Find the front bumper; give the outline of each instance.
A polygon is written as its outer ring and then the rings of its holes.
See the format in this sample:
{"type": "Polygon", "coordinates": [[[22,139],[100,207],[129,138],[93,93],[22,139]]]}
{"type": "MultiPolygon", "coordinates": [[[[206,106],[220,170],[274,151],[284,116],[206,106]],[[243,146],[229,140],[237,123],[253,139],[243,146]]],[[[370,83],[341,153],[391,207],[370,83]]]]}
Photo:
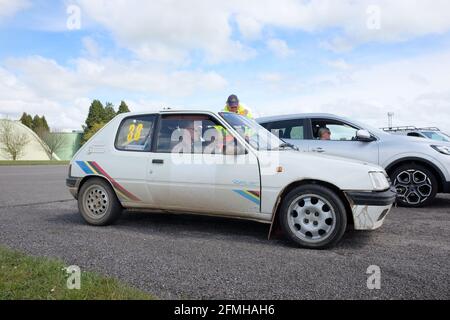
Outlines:
{"type": "Polygon", "coordinates": [[[69,191],[76,200],[78,197],[78,187],[81,180],[81,178],[69,177],[66,180],[66,185],[69,189],[69,191]]]}
{"type": "Polygon", "coordinates": [[[394,188],[383,192],[347,192],[346,194],[350,202],[353,215],[354,225],[355,230],[375,230],[382,226],[386,217],[391,210],[396,200],[396,193],[394,188]]]}
{"type": "Polygon", "coordinates": [[[446,181],[448,182],[444,182],[443,187],[443,193],[450,193],[450,182],[446,181]]]}

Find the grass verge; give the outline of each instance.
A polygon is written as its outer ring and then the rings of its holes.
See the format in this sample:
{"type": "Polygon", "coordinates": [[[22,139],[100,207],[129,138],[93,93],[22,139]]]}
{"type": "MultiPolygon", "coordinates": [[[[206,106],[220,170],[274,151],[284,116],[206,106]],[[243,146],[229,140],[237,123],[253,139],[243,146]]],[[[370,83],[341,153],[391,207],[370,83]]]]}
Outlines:
{"type": "Polygon", "coordinates": [[[32,257],[0,246],[0,300],[27,300],[31,299],[36,300],[150,300],[155,299],[155,297],[126,285],[115,279],[106,277],[90,272],[81,272],[81,286],[80,290],[68,290],[67,285],[68,275],[65,270],[66,267],[62,261],[32,257]]]}
{"type": "Polygon", "coordinates": [[[19,160],[15,161],[9,160],[1,160],[0,162],[0,166],[21,166],[40,165],[67,165],[71,162],[69,161],[39,161],[19,160]]]}

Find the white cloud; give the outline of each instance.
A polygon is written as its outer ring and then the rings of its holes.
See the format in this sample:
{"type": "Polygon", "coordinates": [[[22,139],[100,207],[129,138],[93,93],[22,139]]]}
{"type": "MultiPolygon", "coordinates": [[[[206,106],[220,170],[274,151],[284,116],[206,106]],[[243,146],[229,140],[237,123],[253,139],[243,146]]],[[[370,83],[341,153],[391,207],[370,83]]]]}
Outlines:
{"type": "Polygon", "coordinates": [[[209,62],[217,62],[250,59],[256,52],[235,38],[232,27],[235,21],[244,40],[254,40],[260,38],[265,27],[312,32],[319,32],[329,29],[343,31],[338,35],[323,39],[322,47],[338,51],[349,50],[356,45],[369,41],[391,42],[402,41],[429,34],[441,34],[450,31],[450,2],[446,0],[434,0],[431,4],[430,0],[339,0],[316,0],[312,1],[294,0],[228,0],[196,0],[186,1],[164,0],[143,1],[137,0],[78,0],[82,8],[83,17],[88,17],[112,32],[119,44],[131,50],[142,58],[160,61],[188,61],[191,53],[203,52],[209,62]],[[379,9],[379,29],[367,27],[374,17],[368,10],[372,5],[379,9]]]}
{"type": "Polygon", "coordinates": [[[142,1],[138,0],[122,1],[99,0],[95,1],[79,0],[84,13],[111,31],[120,45],[127,47],[136,53],[140,58],[161,61],[178,61],[186,58],[189,52],[199,50],[204,51],[209,62],[219,62],[225,60],[244,60],[254,55],[254,51],[237,41],[231,39],[232,29],[229,23],[229,15],[230,11],[226,9],[227,5],[212,1],[195,0],[189,1],[142,1]]]}
{"type": "Polygon", "coordinates": [[[9,17],[14,15],[18,12],[29,7],[30,5],[29,1],[27,0],[0,0],[0,22],[2,18],[9,17]]]}
{"type": "Polygon", "coordinates": [[[285,58],[293,54],[295,50],[290,49],[286,42],[286,41],[279,39],[271,39],[266,42],[268,49],[272,51],[276,56],[281,58],[285,58]]]}
{"type": "Polygon", "coordinates": [[[102,51],[102,50],[99,44],[91,37],[87,36],[82,39],[82,42],[85,52],[88,56],[95,57],[99,57],[102,51]]]}
{"type": "Polygon", "coordinates": [[[262,28],[262,24],[255,19],[250,16],[244,15],[239,15],[235,18],[238,24],[240,32],[243,36],[246,39],[253,40],[257,39],[261,37],[262,28]]]}
{"type": "Polygon", "coordinates": [[[217,90],[227,85],[226,81],[218,74],[212,71],[208,72],[200,71],[168,71],[140,61],[120,61],[112,59],[98,59],[80,58],[73,61],[73,68],[60,66],[56,61],[37,56],[21,59],[9,59],[6,63],[7,67],[21,74],[22,81],[42,94],[59,99],[66,99],[86,95],[98,88],[113,90],[126,90],[131,93],[156,93],[177,96],[189,95],[195,90],[217,90]]]}
{"type": "Polygon", "coordinates": [[[0,67],[0,115],[3,117],[18,118],[24,112],[34,114],[45,115],[49,123],[53,127],[62,128],[81,129],[80,125],[84,122],[90,102],[88,98],[75,98],[71,101],[61,102],[40,94],[22,82],[15,76],[4,69],[0,67]]]}
{"type": "Polygon", "coordinates": [[[269,83],[277,83],[283,80],[283,75],[279,73],[274,72],[272,73],[261,73],[258,78],[263,81],[269,83]]]}
{"type": "Polygon", "coordinates": [[[347,71],[351,69],[352,67],[351,65],[344,60],[342,59],[338,59],[336,60],[328,61],[327,64],[333,68],[334,68],[341,71],[347,71]]]}
{"type": "MultiPolygon", "coordinates": [[[[418,57],[398,60],[386,63],[369,65],[354,65],[347,71],[322,75],[306,81],[295,82],[291,77],[280,83],[279,87],[283,87],[283,93],[276,98],[277,104],[276,113],[325,112],[348,116],[378,126],[386,125],[387,119],[387,112],[391,111],[395,113],[394,124],[399,125],[435,126],[450,132],[450,88],[448,84],[450,71],[450,51],[431,54],[418,57]]],[[[262,114],[274,114],[272,106],[273,102],[262,100],[259,106],[262,114]]]]}
{"type": "Polygon", "coordinates": [[[8,114],[18,116],[23,112],[45,114],[48,118],[50,125],[78,128],[84,119],[91,100],[95,98],[98,91],[117,92],[124,93],[125,97],[136,94],[147,96],[154,94],[164,95],[169,100],[188,96],[198,91],[205,92],[212,92],[222,89],[227,86],[227,81],[215,71],[189,70],[167,70],[139,61],[121,61],[110,59],[100,59],[80,58],[73,61],[71,67],[61,66],[56,61],[38,56],[31,57],[10,59],[5,62],[5,66],[0,68],[0,114],[8,114]]]}
{"type": "Polygon", "coordinates": [[[355,44],[350,41],[349,39],[341,37],[342,36],[338,36],[330,39],[323,40],[319,42],[319,47],[331,51],[335,53],[344,53],[352,50],[353,49],[355,44]]]}

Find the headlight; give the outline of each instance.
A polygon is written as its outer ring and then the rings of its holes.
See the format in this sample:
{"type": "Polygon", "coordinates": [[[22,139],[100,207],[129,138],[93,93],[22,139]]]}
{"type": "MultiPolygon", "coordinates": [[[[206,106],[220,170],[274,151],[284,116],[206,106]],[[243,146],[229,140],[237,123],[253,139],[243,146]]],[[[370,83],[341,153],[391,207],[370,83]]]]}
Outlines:
{"type": "Polygon", "coordinates": [[[431,146],[432,148],[441,153],[446,155],[450,155],[450,147],[446,146],[432,145],[431,146]]]}
{"type": "Polygon", "coordinates": [[[373,186],[376,191],[383,191],[390,188],[390,182],[388,181],[388,177],[385,172],[369,172],[369,175],[371,179],[372,183],[373,186]]]}

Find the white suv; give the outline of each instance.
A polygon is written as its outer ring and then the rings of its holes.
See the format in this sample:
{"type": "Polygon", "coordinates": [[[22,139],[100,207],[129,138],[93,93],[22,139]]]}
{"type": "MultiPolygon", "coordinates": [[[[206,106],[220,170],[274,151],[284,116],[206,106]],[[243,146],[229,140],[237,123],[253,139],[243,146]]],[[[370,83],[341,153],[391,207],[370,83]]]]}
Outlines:
{"type": "Polygon", "coordinates": [[[389,134],[379,129],[342,117],[330,114],[294,114],[261,118],[256,121],[277,135],[282,139],[297,146],[300,150],[326,155],[334,155],[374,163],[383,167],[387,171],[398,194],[398,204],[407,207],[420,207],[428,205],[434,200],[437,193],[450,193],[450,142],[440,141],[389,134]],[[320,140],[319,135],[320,129],[328,129],[331,134],[330,140],[320,140]]]}
{"type": "Polygon", "coordinates": [[[87,223],[100,226],[113,223],[120,215],[122,208],[137,210],[158,209],[170,212],[190,213],[246,219],[271,224],[271,231],[279,227],[292,240],[301,246],[311,248],[323,248],[338,243],[350,223],[356,230],[372,230],[381,227],[395,200],[395,193],[391,188],[385,171],[379,166],[357,161],[334,157],[325,157],[296,151],[252,120],[232,113],[215,113],[204,111],[166,111],[157,113],[131,113],[119,115],[104,127],[80,149],[71,162],[69,176],[66,183],[74,197],[78,199],[79,211],[87,223]]]}

